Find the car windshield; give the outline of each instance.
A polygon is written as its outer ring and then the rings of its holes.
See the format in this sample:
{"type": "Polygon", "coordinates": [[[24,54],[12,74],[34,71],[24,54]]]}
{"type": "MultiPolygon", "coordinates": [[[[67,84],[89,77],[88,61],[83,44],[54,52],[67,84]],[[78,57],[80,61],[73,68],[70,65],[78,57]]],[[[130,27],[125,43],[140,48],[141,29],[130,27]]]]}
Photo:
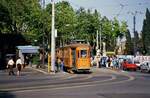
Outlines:
{"type": "Polygon", "coordinates": [[[140,62],[138,61],[134,61],[135,64],[140,64],[140,62]]]}
{"type": "Polygon", "coordinates": [[[150,65],[150,62],[145,62],[145,65],[148,65],[146,66],[150,65]]]}

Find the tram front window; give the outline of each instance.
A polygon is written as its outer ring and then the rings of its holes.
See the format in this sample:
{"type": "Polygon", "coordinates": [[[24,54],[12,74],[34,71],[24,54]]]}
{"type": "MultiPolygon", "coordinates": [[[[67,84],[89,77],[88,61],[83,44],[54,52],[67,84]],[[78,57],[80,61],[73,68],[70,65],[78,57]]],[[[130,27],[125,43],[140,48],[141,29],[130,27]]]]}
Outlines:
{"type": "Polygon", "coordinates": [[[87,56],[87,50],[81,50],[81,58],[86,58],[87,56]]]}

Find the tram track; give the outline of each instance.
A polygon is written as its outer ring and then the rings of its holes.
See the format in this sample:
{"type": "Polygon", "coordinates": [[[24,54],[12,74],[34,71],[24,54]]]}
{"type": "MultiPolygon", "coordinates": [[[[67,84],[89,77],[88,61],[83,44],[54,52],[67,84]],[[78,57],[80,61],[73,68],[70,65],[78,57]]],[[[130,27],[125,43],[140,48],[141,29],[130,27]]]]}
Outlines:
{"type": "Polygon", "coordinates": [[[78,76],[70,78],[71,79],[66,79],[62,81],[55,82],[51,82],[46,84],[33,85],[28,87],[28,86],[24,87],[20,87],[6,88],[2,90],[17,92],[25,92],[34,91],[47,90],[45,89],[52,90],[56,90],[63,89],[76,88],[83,87],[98,86],[105,85],[116,84],[128,82],[134,80],[134,77],[126,75],[127,74],[120,74],[122,75],[115,74],[111,75],[109,74],[107,75],[87,75],[87,77],[84,77],[84,78],[80,76],[80,79],[78,76]],[[94,78],[96,78],[95,82],[94,79],[94,78]],[[105,77],[107,78],[104,79],[104,77],[105,77]],[[102,78],[103,77],[103,80],[102,78]],[[97,79],[98,78],[100,79],[97,79]]]}

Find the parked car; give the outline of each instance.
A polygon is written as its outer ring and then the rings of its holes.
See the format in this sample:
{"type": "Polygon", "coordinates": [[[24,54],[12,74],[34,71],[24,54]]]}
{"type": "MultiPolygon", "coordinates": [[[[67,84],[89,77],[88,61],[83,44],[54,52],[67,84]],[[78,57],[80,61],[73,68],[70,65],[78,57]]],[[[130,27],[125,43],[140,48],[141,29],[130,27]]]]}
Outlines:
{"type": "Polygon", "coordinates": [[[144,72],[150,72],[150,61],[144,61],[144,62],[140,64],[141,73],[142,72],[146,71],[144,72]]]}
{"type": "Polygon", "coordinates": [[[134,61],[134,65],[135,63],[137,65],[137,69],[140,70],[140,62],[138,61],[134,61]]]}
{"type": "Polygon", "coordinates": [[[137,65],[132,62],[132,60],[128,59],[124,59],[124,60],[121,65],[123,70],[130,70],[131,69],[135,71],[137,70],[137,65]]]}

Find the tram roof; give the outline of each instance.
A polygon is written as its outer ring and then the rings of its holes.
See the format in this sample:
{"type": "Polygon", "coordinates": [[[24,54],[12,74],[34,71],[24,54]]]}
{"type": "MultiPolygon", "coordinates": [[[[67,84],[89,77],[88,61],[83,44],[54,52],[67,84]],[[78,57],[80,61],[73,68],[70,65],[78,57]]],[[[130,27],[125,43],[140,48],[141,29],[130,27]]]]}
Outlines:
{"type": "Polygon", "coordinates": [[[69,47],[73,48],[81,46],[82,47],[89,47],[91,45],[80,43],[74,43],[72,44],[66,45],[60,48],[62,48],[65,47],[63,48],[69,47]]]}

